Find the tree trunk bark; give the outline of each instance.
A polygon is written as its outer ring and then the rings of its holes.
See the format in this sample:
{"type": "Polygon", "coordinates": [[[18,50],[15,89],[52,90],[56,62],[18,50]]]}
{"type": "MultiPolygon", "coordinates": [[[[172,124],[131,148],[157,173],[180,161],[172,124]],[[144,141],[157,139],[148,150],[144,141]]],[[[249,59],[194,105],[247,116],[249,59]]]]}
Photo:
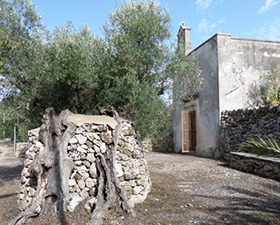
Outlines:
{"type": "MultiPolygon", "coordinates": [[[[23,224],[28,218],[38,216],[42,214],[50,213],[54,215],[63,216],[63,212],[67,210],[67,206],[69,201],[69,178],[74,167],[73,161],[68,157],[67,148],[69,141],[75,132],[76,125],[67,121],[67,117],[72,113],[68,110],[64,110],[58,117],[53,108],[48,108],[43,118],[43,123],[40,129],[39,135],[39,139],[44,145],[44,152],[42,156],[35,159],[30,166],[31,171],[37,176],[37,190],[36,195],[33,199],[30,207],[25,211],[16,217],[9,225],[14,225],[23,224]]],[[[121,186],[117,176],[115,167],[116,161],[116,152],[118,144],[120,132],[122,128],[122,124],[116,111],[112,109],[102,110],[115,118],[118,124],[114,132],[114,146],[103,153],[96,154],[96,163],[98,174],[97,200],[88,225],[103,225],[104,219],[111,208],[118,207],[125,212],[135,215],[132,209],[127,202],[126,190],[121,186]]]]}
{"type": "Polygon", "coordinates": [[[124,212],[132,214],[134,217],[134,212],[132,208],[128,205],[126,192],[124,188],[120,184],[118,177],[117,177],[115,165],[116,165],[116,153],[119,139],[119,135],[122,128],[122,124],[119,117],[117,112],[112,108],[100,110],[102,111],[100,112],[114,117],[118,124],[114,132],[114,147],[108,150],[103,154],[97,154],[97,158],[96,162],[99,175],[98,184],[97,201],[93,212],[90,220],[87,225],[102,225],[104,221],[103,220],[111,207],[120,207],[124,212]]]}
{"type": "Polygon", "coordinates": [[[59,215],[65,210],[69,200],[69,195],[68,184],[70,175],[74,165],[73,161],[67,156],[67,146],[70,139],[74,134],[76,127],[73,123],[67,122],[67,117],[72,113],[68,110],[64,110],[58,117],[53,108],[48,108],[43,118],[43,124],[40,129],[39,136],[39,140],[45,145],[43,155],[33,161],[30,167],[31,171],[37,176],[37,192],[35,197],[32,201],[31,206],[24,212],[11,221],[10,225],[23,224],[28,218],[37,216],[40,214],[50,213],[54,215],[59,215]]]}

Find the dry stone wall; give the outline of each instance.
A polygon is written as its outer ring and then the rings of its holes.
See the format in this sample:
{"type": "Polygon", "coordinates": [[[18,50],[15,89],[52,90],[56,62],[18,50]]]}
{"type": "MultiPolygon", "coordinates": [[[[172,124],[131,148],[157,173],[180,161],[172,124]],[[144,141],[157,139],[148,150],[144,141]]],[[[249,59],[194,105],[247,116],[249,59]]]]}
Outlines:
{"type": "MultiPolygon", "coordinates": [[[[76,123],[77,127],[74,135],[70,140],[68,146],[68,155],[73,161],[75,165],[69,180],[69,191],[70,199],[68,207],[68,211],[73,211],[78,204],[86,199],[85,207],[87,211],[92,211],[96,200],[95,196],[97,187],[97,171],[95,162],[97,153],[103,153],[115,147],[113,142],[114,126],[105,123],[97,124],[88,121],[76,123]]],[[[126,190],[128,198],[128,203],[133,207],[135,203],[140,203],[144,201],[151,188],[151,184],[147,164],[144,155],[142,144],[129,121],[122,121],[123,126],[120,135],[116,157],[116,172],[121,184],[126,190]]],[[[36,179],[29,169],[34,159],[38,158],[44,151],[44,145],[38,140],[39,128],[29,132],[29,146],[26,152],[26,158],[21,180],[21,189],[18,200],[18,206],[21,211],[27,209],[36,193],[36,179]]]]}
{"type": "Polygon", "coordinates": [[[221,146],[226,154],[233,151],[238,151],[241,145],[252,138],[256,138],[259,136],[264,138],[268,137],[273,138],[279,142],[280,140],[280,105],[276,106],[267,106],[265,107],[240,109],[231,111],[226,111],[222,112],[221,117],[221,146]]]}
{"type": "Polygon", "coordinates": [[[248,109],[250,108],[222,112],[221,119],[221,147],[224,152],[224,157],[229,161],[230,167],[232,167],[243,171],[252,173],[266,177],[280,180],[280,158],[271,157],[269,156],[256,156],[258,155],[242,152],[238,152],[242,144],[248,141],[252,138],[258,138],[258,136],[265,138],[269,137],[275,139],[279,144],[280,140],[280,105],[276,106],[270,106],[248,109]]]}
{"type": "Polygon", "coordinates": [[[278,180],[280,180],[280,158],[264,156],[258,156],[254,154],[241,152],[231,152],[230,155],[230,167],[247,172],[256,174],[261,176],[270,178],[278,180]]]}

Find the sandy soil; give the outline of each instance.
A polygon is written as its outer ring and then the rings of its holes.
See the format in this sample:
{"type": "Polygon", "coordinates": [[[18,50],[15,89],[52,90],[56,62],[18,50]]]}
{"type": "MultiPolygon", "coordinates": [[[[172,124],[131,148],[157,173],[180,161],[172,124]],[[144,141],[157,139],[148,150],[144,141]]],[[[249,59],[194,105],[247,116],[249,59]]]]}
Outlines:
{"type": "MultiPolygon", "coordinates": [[[[137,225],[183,225],[187,224],[212,225],[226,224],[235,225],[254,225],[258,224],[269,225],[275,225],[280,224],[280,183],[276,181],[245,173],[228,168],[224,162],[187,155],[156,153],[149,153],[146,155],[152,180],[152,189],[145,203],[135,206],[136,218],[129,217],[114,219],[106,224],[137,225]]],[[[0,153],[0,225],[6,225],[15,216],[19,213],[16,207],[16,196],[19,189],[20,177],[20,173],[23,163],[21,159],[12,158],[0,153]]],[[[83,211],[78,210],[73,214],[66,213],[63,218],[57,218],[49,216],[44,216],[31,220],[26,224],[51,225],[59,224],[68,225],[76,225],[83,224],[88,220],[89,215],[83,211]]],[[[0,152],[6,151],[0,147],[0,152]]]]}

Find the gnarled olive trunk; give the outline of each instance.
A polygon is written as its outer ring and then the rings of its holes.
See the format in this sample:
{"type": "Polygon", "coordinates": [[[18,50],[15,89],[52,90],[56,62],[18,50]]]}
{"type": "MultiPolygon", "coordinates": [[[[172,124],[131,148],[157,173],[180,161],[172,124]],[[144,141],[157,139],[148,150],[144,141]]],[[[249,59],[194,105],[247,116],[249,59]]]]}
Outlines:
{"type": "MultiPolygon", "coordinates": [[[[58,117],[53,108],[48,108],[43,118],[43,123],[40,129],[39,135],[39,139],[44,145],[44,150],[42,155],[34,160],[30,166],[31,172],[35,174],[37,178],[37,182],[36,195],[33,199],[29,208],[11,221],[10,225],[23,224],[28,218],[37,216],[48,213],[55,215],[62,216],[63,212],[67,210],[67,206],[69,202],[69,178],[74,167],[72,159],[68,157],[67,148],[69,141],[75,132],[76,125],[67,121],[67,117],[72,113],[68,110],[64,110],[58,117]]],[[[103,224],[103,220],[109,210],[115,207],[121,207],[124,212],[134,213],[127,202],[126,192],[121,186],[116,174],[115,165],[116,152],[118,143],[119,133],[122,127],[122,124],[115,110],[111,109],[109,110],[103,110],[103,112],[111,114],[117,120],[118,124],[114,132],[114,147],[107,150],[104,154],[98,153],[97,155],[96,164],[98,172],[98,188],[96,197],[97,201],[88,225],[98,225],[103,224]]]]}

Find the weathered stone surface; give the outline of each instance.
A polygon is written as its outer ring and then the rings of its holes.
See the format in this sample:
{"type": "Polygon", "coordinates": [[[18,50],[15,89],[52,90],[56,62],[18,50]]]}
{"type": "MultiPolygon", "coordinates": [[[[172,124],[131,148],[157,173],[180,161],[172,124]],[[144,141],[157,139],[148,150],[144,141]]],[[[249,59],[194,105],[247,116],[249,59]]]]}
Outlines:
{"type": "Polygon", "coordinates": [[[134,207],[134,205],[142,202],[146,199],[145,198],[143,195],[133,195],[129,198],[128,203],[131,207],[134,207]]]}
{"type": "Polygon", "coordinates": [[[89,197],[89,192],[88,194],[87,190],[83,189],[80,193],[80,195],[83,199],[87,199],[85,198],[89,197]]]}
{"type": "Polygon", "coordinates": [[[116,172],[118,177],[120,177],[124,175],[124,173],[122,169],[122,166],[120,164],[116,164],[116,172]]]}
{"type": "MultiPolygon", "coordinates": [[[[70,201],[68,207],[68,211],[73,211],[78,204],[83,200],[91,196],[91,198],[85,205],[86,211],[92,212],[96,199],[92,197],[96,196],[97,184],[97,180],[96,155],[99,153],[103,154],[107,151],[111,151],[114,145],[113,140],[114,131],[108,125],[97,125],[87,124],[85,125],[79,125],[76,130],[75,135],[71,138],[67,147],[67,151],[69,158],[73,160],[75,166],[69,178],[69,193],[70,201]]],[[[116,173],[122,185],[126,190],[131,205],[144,201],[150,189],[150,180],[146,162],[143,158],[143,153],[141,150],[140,141],[137,139],[133,128],[129,122],[123,121],[123,129],[120,133],[120,139],[116,155],[116,173]]],[[[25,210],[31,202],[36,194],[36,178],[30,175],[29,168],[33,160],[44,150],[44,146],[38,143],[38,132],[29,138],[29,147],[26,152],[27,158],[24,163],[25,167],[22,173],[21,183],[22,189],[18,199],[18,205],[21,210],[25,210]]]]}
{"type": "Polygon", "coordinates": [[[74,196],[76,197],[73,197],[69,204],[68,209],[70,212],[73,212],[75,208],[83,199],[79,196],[74,196]]]}
{"type": "Polygon", "coordinates": [[[280,158],[271,157],[267,156],[259,156],[254,154],[241,152],[232,152],[228,154],[228,158],[230,163],[230,167],[231,167],[247,172],[252,172],[258,175],[266,177],[276,179],[280,179],[278,178],[279,172],[280,162],[280,158]],[[275,164],[279,165],[279,166],[275,166],[275,164]]]}
{"type": "Polygon", "coordinates": [[[89,168],[91,164],[89,161],[85,160],[84,159],[83,164],[88,168],[89,168]]]}
{"type": "Polygon", "coordinates": [[[265,107],[241,109],[230,111],[224,111],[221,115],[221,147],[224,152],[224,157],[230,161],[230,166],[247,172],[251,172],[259,175],[277,179],[276,175],[280,172],[280,165],[275,167],[275,163],[247,156],[243,156],[230,154],[232,152],[240,151],[243,144],[250,141],[252,138],[257,139],[261,136],[265,141],[267,137],[277,140],[280,140],[280,132],[279,128],[280,122],[279,118],[280,114],[279,106],[265,106],[265,107]]]}
{"type": "Polygon", "coordinates": [[[92,178],[96,178],[97,177],[97,173],[96,166],[95,164],[92,164],[89,169],[89,172],[92,178]]]}
{"type": "Polygon", "coordinates": [[[101,133],[101,139],[104,143],[109,144],[113,143],[113,139],[111,135],[107,133],[101,133]]]}
{"type": "Polygon", "coordinates": [[[78,140],[74,137],[76,136],[72,137],[69,141],[70,144],[74,144],[78,143],[78,140]]]}
{"type": "Polygon", "coordinates": [[[86,185],[86,187],[90,188],[94,187],[95,183],[93,179],[91,178],[87,178],[85,183],[86,185]]]}
{"type": "Polygon", "coordinates": [[[69,182],[69,186],[71,187],[76,185],[76,183],[75,179],[70,179],[69,182]]]}
{"type": "Polygon", "coordinates": [[[134,195],[138,195],[144,188],[143,186],[137,186],[133,188],[133,193],[134,195]]]}
{"type": "Polygon", "coordinates": [[[79,180],[78,183],[78,185],[81,190],[85,188],[85,181],[83,180],[79,180]]]}
{"type": "Polygon", "coordinates": [[[107,144],[103,143],[100,145],[100,149],[101,153],[105,153],[106,151],[106,145],[107,144]]]}
{"type": "Polygon", "coordinates": [[[87,138],[85,136],[81,135],[77,135],[75,136],[78,141],[78,143],[82,145],[83,144],[86,142],[87,138]]]}
{"type": "Polygon", "coordinates": [[[93,163],[97,160],[96,159],[93,153],[89,153],[88,152],[87,157],[86,159],[90,162],[93,163]]]}

